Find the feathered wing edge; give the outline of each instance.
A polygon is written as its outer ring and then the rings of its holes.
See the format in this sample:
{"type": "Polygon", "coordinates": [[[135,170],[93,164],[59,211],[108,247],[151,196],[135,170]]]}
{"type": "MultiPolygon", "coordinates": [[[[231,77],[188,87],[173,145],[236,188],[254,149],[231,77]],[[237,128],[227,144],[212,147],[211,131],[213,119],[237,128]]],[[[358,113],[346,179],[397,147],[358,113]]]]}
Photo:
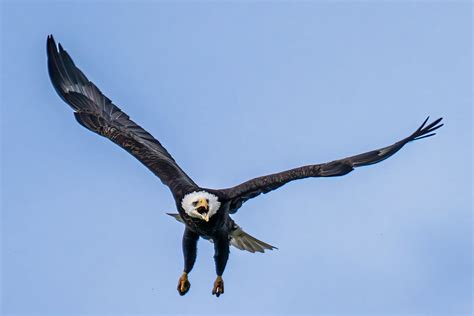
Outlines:
{"type": "MultiPolygon", "coordinates": [[[[230,243],[231,245],[241,250],[245,250],[253,253],[258,252],[263,253],[267,250],[279,249],[278,248],[259,240],[254,237],[243,231],[241,227],[235,224],[235,228],[231,231],[230,238],[231,236],[230,243]]],[[[174,218],[179,222],[184,224],[184,222],[180,215],[176,213],[166,213],[174,218]]],[[[211,242],[213,240],[209,239],[211,242]]]]}
{"type": "Polygon", "coordinates": [[[341,176],[351,172],[354,168],[374,164],[382,161],[393,155],[406,144],[412,141],[430,137],[436,134],[433,132],[444,125],[440,123],[443,118],[439,118],[427,125],[429,116],[417,130],[407,137],[389,146],[357,155],[326,163],[320,164],[309,165],[253,179],[231,188],[219,190],[226,198],[231,201],[230,209],[230,213],[235,213],[244,202],[263,193],[267,193],[278,188],[291,181],[312,177],[326,177],[341,176]]]}
{"type": "Polygon", "coordinates": [[[115,105],[77,68],[69,55],[59,43],[57,47],[52,34],[47,39],[48,69],[51,81],[57,93],[75,112],[75,118],[81,125],[94,132],[109,139],[130,153],[154,173],[165,185],[169,186],[174,195],[183,189],[198,187],[184,172],[158,140],[130,119],[128,115],[115,105]]]}

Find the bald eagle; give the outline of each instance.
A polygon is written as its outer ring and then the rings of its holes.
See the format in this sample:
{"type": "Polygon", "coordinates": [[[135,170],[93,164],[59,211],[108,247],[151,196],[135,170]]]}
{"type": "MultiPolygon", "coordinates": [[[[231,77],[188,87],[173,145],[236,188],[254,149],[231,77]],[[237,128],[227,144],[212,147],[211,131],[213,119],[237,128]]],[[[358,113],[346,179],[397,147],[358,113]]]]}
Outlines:
{"type": "Polygon", "coordinates": [[[213,242],[215,251],[214,259],[217,276],[211,293],[218,297],[224,293],[224,283],[222,277],[229,255],[230,245],[242,250],[246,250],[253,253],[276,248],[251,236],[242,230],[233,220],[230,215],[235,213],[248,200],[281,187],[291,181],[311,177],[331,177],[344,175],[359,167],[377,163],[391,156],[409,142],[435,135],[434,131],[442,126],[440,118],[428,124],[428,118],[409,136],[389,146],[353,156],[325,163],[308,165],[281,172],[255,178],[233,187],[224,189],[212,189],[200,187],[182,170],[173,158],[157,139],[133,121],[92,83],[74,63],[69,55],[61,45],[57,46],[52,35],[47,38],[48,71],[52,84],[62,100],[72,107],[76,120],[86,128],[109,139],[127,151],[147,167],[170,189],[175,201],[178,213],[169,214],[185,225],[182,243],[184,262],[183,272],[179,279],[177,289],[180,295],[186,294],[190,288],[188,276],[195,263],[198,239],[202,237],[213,242]]]}

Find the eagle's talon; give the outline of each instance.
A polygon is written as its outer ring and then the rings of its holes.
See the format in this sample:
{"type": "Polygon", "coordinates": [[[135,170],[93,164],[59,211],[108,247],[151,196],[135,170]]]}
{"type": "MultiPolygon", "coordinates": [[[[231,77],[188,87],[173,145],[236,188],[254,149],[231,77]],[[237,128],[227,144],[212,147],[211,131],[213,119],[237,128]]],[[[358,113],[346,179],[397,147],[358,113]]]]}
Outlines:
{"type": "Polygon", "coordinates": [[[213,295],[217,295],[215,296],[218,297],[222,294],[224,294],[224,284],[223,280],[221,276],[217,276],[216,281],[215,279],[214,286],[212,292],[213,295]]]}
{"type": "Polygon", "coordinates": [[[180,295],[182,296],[186,294],[189,291],[190,287],[190,283],[188,280],[187,273],[183,273],[179,280],[178,286],[177,289],[180,295]]]}

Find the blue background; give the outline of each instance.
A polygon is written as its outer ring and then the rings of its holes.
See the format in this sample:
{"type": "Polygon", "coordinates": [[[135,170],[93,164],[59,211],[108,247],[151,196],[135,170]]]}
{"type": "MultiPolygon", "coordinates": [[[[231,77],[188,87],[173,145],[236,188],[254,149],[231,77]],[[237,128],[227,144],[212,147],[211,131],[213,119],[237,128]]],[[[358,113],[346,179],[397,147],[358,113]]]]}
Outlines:
{"type": "Polygon", "coordinates": [[[2,100],[2,314],[263,314],[428,314],[459,315],[472,313],[472,31],[470,2],[172,2],[28,2],[11,1],[2,3],[2,100]],[[192,288],[184,298],[177,295],[176,284],[182,270],[181,237],[183,226],[164,214],[175,210],[171,193],[148,170],[120,148],[77,125],[70,108],[59,99],[49,81],[46,68],[45,40],[50,32],[69,51],[78,66],[124,111],[163,143],[187,173],[202,187],[226,188],[254,177],[310,163],[324,162],[388,145],[408,135],[430,114],[433,119],[443,115],[446,124],[435,137],[410,144],[392,158],[374,166],[359,169],[342,178],[300,180],[245,204],[234,219],[251,234],[280,248],[264,255],[233,250],[224,276],[226,293],[218,299],[211,295],[214,272],[212,244],[200,240],[197,264],[190,277],[192,288]]]}

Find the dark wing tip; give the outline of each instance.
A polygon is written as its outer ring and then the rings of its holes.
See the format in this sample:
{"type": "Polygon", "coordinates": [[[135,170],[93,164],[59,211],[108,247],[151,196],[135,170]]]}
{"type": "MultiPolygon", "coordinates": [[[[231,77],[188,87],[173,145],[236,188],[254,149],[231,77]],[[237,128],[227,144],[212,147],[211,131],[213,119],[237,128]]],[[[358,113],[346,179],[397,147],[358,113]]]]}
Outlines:
{"type": "Polygon", "coordinates": [[[48,35],[47,40],[47,51],[48,57],[50,57],[51,59],[52,54],[57,53],[57,48],[53,35],[48,35]]]}
{"type": "Polygon", "coordinates": [[[63,62],[55,41],[53,35],[49,35],[47,38],[47,60],[48,70],[49,76],[54,87],[59,96],[66,102],[65,95],[66,91],[63,87],[71,85],[71,81],[68,74],[63,62]]]}
{"type": "Polygon", "coordinates": [[[418,129],[417,131],[420,131],[422,128],[423,130],[423,128],[428,120],[429,120],[430,116],[428,116],[421,125],[418,129]]]}
{"type": "Polygon", "coordinates": [[[51,34],[47,36],[47,47],[48,49],[52,48],[56,49],[56,43],[54,38],[52,34],[51,34]]]}
{"type": "MultiPolygon", "coordinates": [[[[59,42],[57,46],[53,36],[49,35],[47,38],[47,48],[48,70],[52,84],[57,92],[64,101],[70,104],[65,98],[68,93],[72,91],[82,94],[86,94],[84,87],[90,83],[86,77],[75,65],[72,59],[59,42]]],[[[90,98],[90,94],[85,96],[90,98]]]]}
{"type": "Polygon", "coordinates": [[[436,133],[432,133],[422,136],[416,138],[415,140],[417,140],[430,137],[436,135],[436,133]]]}
{"type": "Polygon", "coordinates": [[[48,48],[54,48],[56,51],[58,46],[59,47],[59,51],[63,50],[61,45],[59,42],[57,46],[53,35],[51,34],[47,36],[47,44],[48,48]]]}
{"type": "Polygon", "coordinates": [[[409,137],[408,141],[411,141],[429,137],[433,136],[437,133],[432,133],[436,130],[444,126],[444,124],[440,124],[443,118],[441,117],[432,122],[427,125],[425,124],[428,122],[429,116],[428,116],[419,128],[409,137]]]}

